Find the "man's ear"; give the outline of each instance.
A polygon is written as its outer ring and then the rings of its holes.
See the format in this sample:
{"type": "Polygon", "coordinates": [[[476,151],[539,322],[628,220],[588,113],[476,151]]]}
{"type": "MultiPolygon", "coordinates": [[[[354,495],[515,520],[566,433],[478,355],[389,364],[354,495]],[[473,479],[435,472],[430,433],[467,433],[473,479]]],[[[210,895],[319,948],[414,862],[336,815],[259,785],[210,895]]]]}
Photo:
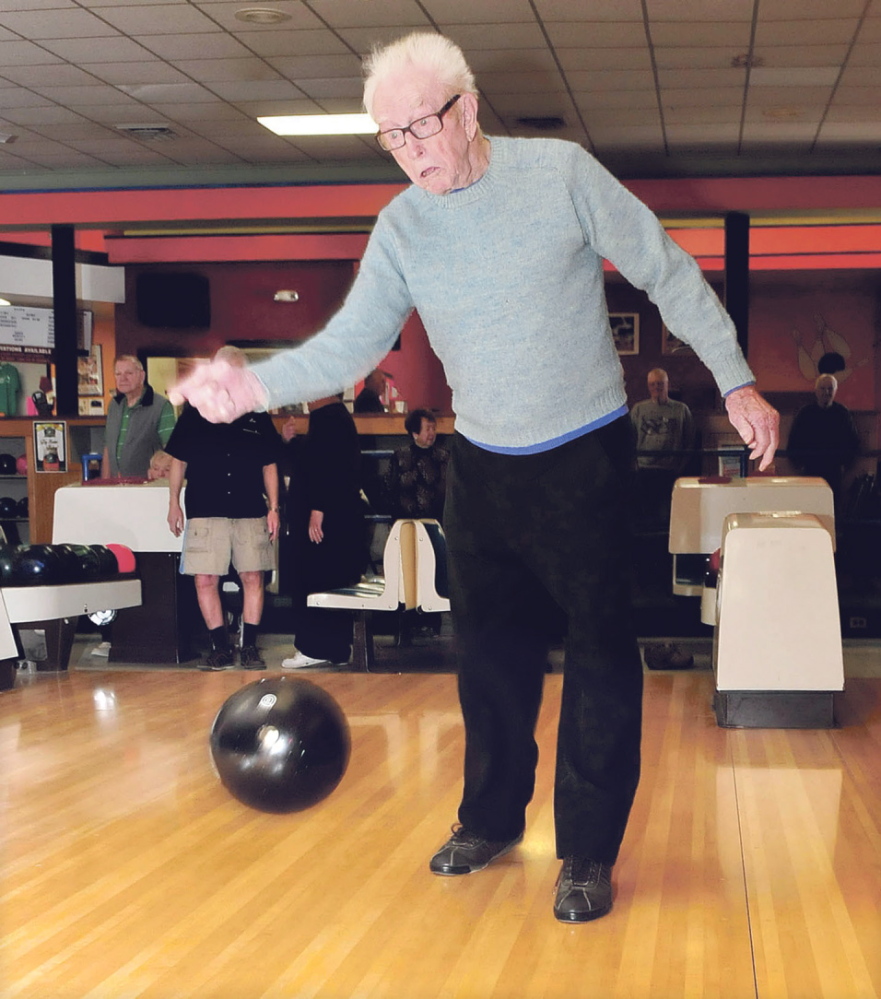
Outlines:
{"type": "Polygon", "coordinates": [[[462,109],[462,119],[468,141],[472,141],[479,130],[478,117],[478,99],[474,94],[466,93],[461,96],[459,103],[462,109]]]}

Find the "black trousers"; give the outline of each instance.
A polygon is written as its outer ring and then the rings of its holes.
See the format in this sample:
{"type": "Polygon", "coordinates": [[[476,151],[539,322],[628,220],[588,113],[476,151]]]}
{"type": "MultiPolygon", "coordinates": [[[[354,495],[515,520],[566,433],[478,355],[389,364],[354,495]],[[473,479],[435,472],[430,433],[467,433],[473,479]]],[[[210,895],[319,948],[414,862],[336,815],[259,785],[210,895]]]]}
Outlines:
{"type": "Polygon", "coordinates": [[[458,435],[454,437],[445,516],[453,616],[460,658],[458,684],[466,738],[463,794],[458,820],[469,829],[494,841],[513,838],[524,829],[526,806],[532,798],[538,752],[534,737],[550,643],[562,620],[566,635],[562,705],[559,719],[554,800],[557,856],[581,855],[612,864],[616,859],[639,778],[642,688],[642,667],[634,631],[630,595],[630,514],[633,444],[627,416],[554,450],[534,455],[508,456],[483,451],[458,435]]]}

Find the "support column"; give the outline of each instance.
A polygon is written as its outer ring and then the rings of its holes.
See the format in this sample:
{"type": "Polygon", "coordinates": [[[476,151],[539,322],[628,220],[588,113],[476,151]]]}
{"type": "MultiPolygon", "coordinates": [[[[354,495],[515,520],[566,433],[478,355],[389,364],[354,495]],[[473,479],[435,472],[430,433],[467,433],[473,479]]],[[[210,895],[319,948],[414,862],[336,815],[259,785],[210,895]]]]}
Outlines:
{"type": "Polygon", "coordinates": [[[738,342],[744,354],[748,359],[749,309],[749,241],[750,219],[747,214],[738,212],[729,212],[725,218],[725,306],[734,323],[737,333],[738,342]]]}
{"type": "Polygon", "coordinates": [[[60,417],[73,417],[78,415],[77,319],[76,312],[76,285],[74,227],[70,225],[52,225],[51,230],[53,290],[54,336],[54,356],[56,371],[56,414],[60,417]]]}

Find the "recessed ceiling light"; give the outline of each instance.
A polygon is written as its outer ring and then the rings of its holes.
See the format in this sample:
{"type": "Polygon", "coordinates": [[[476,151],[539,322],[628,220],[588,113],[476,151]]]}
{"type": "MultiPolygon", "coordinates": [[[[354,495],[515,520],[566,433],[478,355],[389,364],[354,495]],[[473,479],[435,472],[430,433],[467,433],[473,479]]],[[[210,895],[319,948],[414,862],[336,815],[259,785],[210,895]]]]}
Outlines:
{"type": "Polygon", "coordinates": [[[13,134],[0,132],[0,144],[7,144],[11,143],[15,141],[17,137],[13,134]]]}
{"type": "Polygon", "coordinates": [[[280,23],[291,19],[291,15],[284,11],[276,8],[264,7],[245,7],[236,11],[234,15],[236,19],[248,23],[264,25],[271,25],[280,23]]]}
{"type": "Polygon", "coordinates": [[[278,135],[286,136],[345,135],[361,135],[374,134],[377,126],[368,114],[346,114],[300,115],[286,115],[258,117],[256,121],[278,135]]]}
{"type": "Polygon", "coordinates": [[[7,307],[11,306],[11,302],[5,299],[1,298],[0,299],[0,307],[7,307]]]}

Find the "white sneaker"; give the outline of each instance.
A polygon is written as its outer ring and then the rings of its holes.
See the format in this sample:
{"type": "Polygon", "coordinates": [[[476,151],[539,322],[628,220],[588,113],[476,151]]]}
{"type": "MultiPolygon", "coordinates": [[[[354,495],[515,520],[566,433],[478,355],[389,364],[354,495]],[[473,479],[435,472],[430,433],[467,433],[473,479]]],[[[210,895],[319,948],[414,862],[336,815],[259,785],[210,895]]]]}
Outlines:
{"type": "Polygon", "coordinates": [[[281,664],[282,669],[293,669],[306,668],[321,665],[328,665],[328,660],[324,659],[318,659],[310,657],[301,652],[297,651],[293,657],[284,659],[281,664]]]}
{"type": "Polygon", "coordinates": [[[96,646],[91,652],[91,655],[107,658],[109,655],[111,647],[111,642],[105,641],[96,646]]]}

